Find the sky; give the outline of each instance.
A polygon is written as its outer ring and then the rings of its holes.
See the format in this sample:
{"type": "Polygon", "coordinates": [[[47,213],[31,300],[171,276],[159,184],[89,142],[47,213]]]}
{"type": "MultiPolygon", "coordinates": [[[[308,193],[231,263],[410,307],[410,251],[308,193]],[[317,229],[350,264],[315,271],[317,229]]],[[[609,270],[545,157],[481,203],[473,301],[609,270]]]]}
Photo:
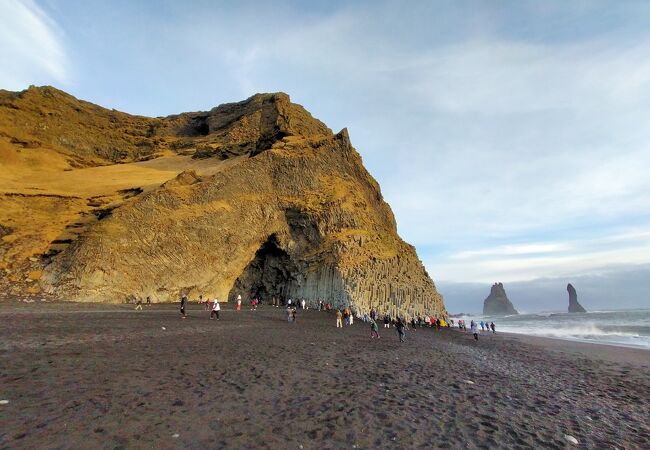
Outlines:
{"type": "Polygon", "coordinates": [[[400,235],[413,245],[444,296],[449,311],[479,311],[493,281],[503,281],[515,306],[528,311],[566,308],[566,283],[573,282],[585,307],[650,307],[650,1],[553,1],[309,1],[194,1],[4,0],[0,2],[0,88],[19,91],[30,85],[53,85],[83,99],[131,113],[155,116],[209,109],[221,103],[241,100],[255,93],[283,91],[335,131],[347,126],[353,143],[395,213],[400,235]]]}

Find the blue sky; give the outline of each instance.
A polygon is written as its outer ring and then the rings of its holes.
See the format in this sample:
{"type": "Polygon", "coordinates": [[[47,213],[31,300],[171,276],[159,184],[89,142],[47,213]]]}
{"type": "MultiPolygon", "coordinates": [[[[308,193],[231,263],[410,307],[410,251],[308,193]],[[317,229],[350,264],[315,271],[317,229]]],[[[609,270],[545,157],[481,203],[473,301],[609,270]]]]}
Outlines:
{"type": "MultiPolygon", "coordinates": [[[[647,1],[513,1],[219,2],[3,0],[0,6],[0,89],[21,90],[31,84],[52,84],[86,100],[128,112],[156,116],[209,108],[224,102],[241,100],[257,92],[284,91],[336,131],[348,126],[353,142],[393,208],[401,236],[416,246],[419,256],[442,291],[451,310],[467,309],[483,300],[474,294],[458,294],[460,286],[485,285],[485,297],[493,281],[532,287],[554,279],[562,292],[568,280],[583,279],[585,292],[605,279],[611,287],[635,285],[622,306],[650,306],[650,5],[647,1]]],[[[524,309],[547,309],[523,294],[524,309]]],[[[609,301],[592,293],[594,303],[609,301]]],[[[562,307],[566,298],[548,300],[562,307]]]]}

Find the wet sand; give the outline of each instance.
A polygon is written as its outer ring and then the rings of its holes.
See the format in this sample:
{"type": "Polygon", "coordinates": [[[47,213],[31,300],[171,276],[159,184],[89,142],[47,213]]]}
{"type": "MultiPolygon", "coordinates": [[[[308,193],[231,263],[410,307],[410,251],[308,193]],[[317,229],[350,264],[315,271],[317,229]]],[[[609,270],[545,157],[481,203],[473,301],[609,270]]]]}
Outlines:
{"type": "Polygon", "coordinates": [[[370,340],[368,326],[358,321],[351,327],[336,329],[333,314],[299,310],[297,324],[287,324],[283,310],[266,306],[256,311],[222,311],[222,321],[208,320],[208,313],[193,305],[188,319],[180,320],[176,305],[157,305],[138,313],[128,306],[0,303],[0,400],[9,400],[0,406],[0,448],[428,448],[437,447],[452,448],[650,448],[650,355],[649,351],[509,335],[482,335],[478,342],[460,331],[423,329],[407,332],[407,343],[400,344],[393,329],[380,328],[381,340],[370,340]],[[565,435],[576,437],[578,445],[570,444],[565,435]]]}

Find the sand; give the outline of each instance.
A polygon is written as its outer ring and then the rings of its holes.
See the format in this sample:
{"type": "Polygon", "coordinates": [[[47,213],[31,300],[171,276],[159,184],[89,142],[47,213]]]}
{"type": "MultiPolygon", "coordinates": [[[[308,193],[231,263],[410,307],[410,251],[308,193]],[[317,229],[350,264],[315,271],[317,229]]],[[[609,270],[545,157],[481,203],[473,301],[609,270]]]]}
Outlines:
{"type": "Polygon", "coordinates": [[[650,352],[510,335],[482,335],[478,342],[461,331],[421,329],[407,332],[406,343],[400,344],[393,329],[380,328],[381,340],[370,340],[368,326],[358,321],[342,330],[334,328],[335,316],[324,312],[299,311],[296,324],[286,323],[284,311],[267,306],[255,311],[234,312],[226,306],[220,321],[208,320],[208,313],[193,306],[188,319],[180,320],[175,305],[158,305],[137,313],[129,306],[1,303],[0,312],[0,448],[435,448],[549,448],[650,448],[650,352]]]}

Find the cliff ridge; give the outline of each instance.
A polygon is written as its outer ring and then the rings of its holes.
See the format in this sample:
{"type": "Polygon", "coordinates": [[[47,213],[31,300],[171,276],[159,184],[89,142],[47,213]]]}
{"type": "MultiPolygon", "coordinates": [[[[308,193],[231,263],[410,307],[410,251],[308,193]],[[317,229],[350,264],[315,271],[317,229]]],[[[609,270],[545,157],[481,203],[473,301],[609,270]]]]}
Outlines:
{"type": "Polygon", "coordinates": [[[84,102],[53,88],[32,88],[19,93],[0,91],[0,155],[2,178],[0,185],[0,275],[0,282],[11,295],[49,295],[63,300],[121,302],[128,298],[149,296],[155,301],[174,301],[182,294],[227,298],[258,296],[330,301],[339,306],[349,305],[361,312],[372,308],[395,315],[446,314],[442,298],[413,249],[399,238],[391,209],[383,199],[379,185],[366,170],[345,129],[336,134],[283,93],[257,94],[241,102],[224,104],[208,111],[153,118],[131,115],[84,102]]]}

